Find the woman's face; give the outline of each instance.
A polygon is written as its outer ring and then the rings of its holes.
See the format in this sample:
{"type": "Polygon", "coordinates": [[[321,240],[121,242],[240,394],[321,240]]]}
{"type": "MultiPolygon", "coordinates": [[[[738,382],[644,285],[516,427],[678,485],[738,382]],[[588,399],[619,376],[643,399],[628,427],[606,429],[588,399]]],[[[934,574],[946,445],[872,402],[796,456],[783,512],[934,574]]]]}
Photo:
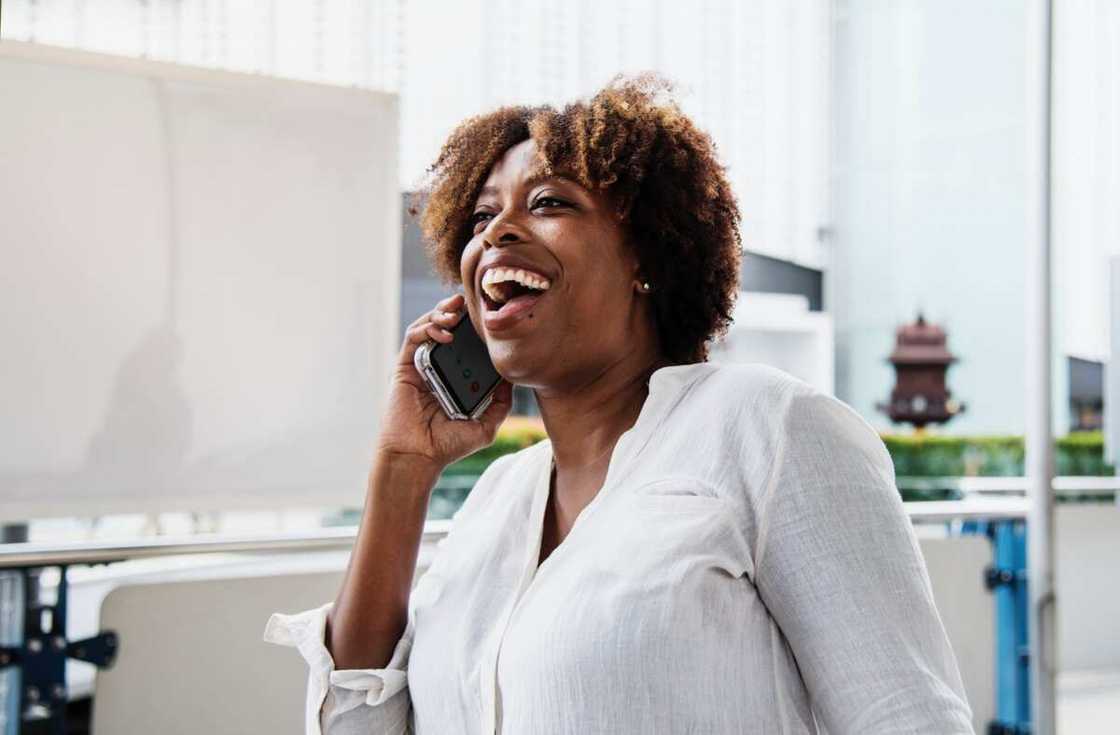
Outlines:
{"type": "Polygon", "coordinates": [[[461,255],[461,277],[470,317],[486,344],[495,367],[508,381],[540,389],[575,387],[597,376],[607,367],[630,355],[653,331],[644,298],[637,290],[638,262],[626,242],[625,231],[606,194],[590,191],[566,178],[541,178],[536,143],[530,139],[511,147],[493,167],[472,210],[472,237],[461,255]],[[482,278],[487,267],[501,266],[524,269],[548,280],[549,286],[527,309],[508,308],[500,313],[483,297],[482,278]]]}

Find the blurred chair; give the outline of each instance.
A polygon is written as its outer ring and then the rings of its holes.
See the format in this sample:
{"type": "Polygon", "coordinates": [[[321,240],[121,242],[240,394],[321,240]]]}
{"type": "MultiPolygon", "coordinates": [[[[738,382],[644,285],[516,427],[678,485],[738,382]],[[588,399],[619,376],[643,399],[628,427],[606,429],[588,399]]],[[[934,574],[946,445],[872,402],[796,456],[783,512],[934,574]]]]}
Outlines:
{"type": "Polygon", "coordinates": [[[302,610],[335,598],[343,573],[337,571],[168,582],[152,582],[118,587],[107,595],[101,610],[102,629],[118,631],[121,643],[115,667],[97,674],[93,711],[93,733],[128,735],[159,732],[165,735],[264,733],[300,735],[302,731],[307,668],[296,651],[264,643],[261,638],[265,622],[272,612],[302,610]]]}

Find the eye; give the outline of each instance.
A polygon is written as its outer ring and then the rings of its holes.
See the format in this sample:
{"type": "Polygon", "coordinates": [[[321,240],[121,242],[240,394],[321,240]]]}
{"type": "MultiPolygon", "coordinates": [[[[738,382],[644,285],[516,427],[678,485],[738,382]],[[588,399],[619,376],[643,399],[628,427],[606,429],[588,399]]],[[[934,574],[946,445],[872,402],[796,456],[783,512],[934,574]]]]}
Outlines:
{"type": "Polygon", "coordinates": [[[564,201],[550,196],[544,196],[539,198],[534,201],[534,206],[543,202],[553,202],[558,205],[563,206],[568,203],[564,201]]]}
{"type": "MultiPolygon", "coordinates": [[[[537,199],[533,202],[533,208],[544,203],[550,203],[543,205],[548,207],[559,206],[567,206],[568,202],[551,196],[544,196],[537,199]]],[[[476,229],[478,224],[486,217],[492,217],[494,214],[483,211],[478,211],[471,215],[468,222],[472,229],[476,229]]]]}

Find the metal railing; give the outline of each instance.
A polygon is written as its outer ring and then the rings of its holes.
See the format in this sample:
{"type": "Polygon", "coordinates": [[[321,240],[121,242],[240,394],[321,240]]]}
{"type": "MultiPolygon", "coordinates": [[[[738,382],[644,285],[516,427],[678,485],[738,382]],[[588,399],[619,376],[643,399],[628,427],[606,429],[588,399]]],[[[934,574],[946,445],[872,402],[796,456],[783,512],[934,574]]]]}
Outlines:
{"type": "MultiPolygon", "coordinates": [[[[148,537],[136,539],[95,542],[55,543],[17,543],[0,545],[0,569],[103,563],[172,556],[220,553],[279,553],[335,550],[350,548],[355,540],[358,527],[349,526],[305,531],[265,534],[199,534],[177,537],[148,537]]],[[[425,523],[422,541],[438,540],[448,532],[451,521],[437,520],[425,523]]]]}
{"type": "MultiPolygon", "coordinates": [[[[952,489],[966,495],[1016,495],[1025,496],[1027,489],[1027,478],[1020,476],[947,476],[943,477],[923,476],[898,476],[896,479],[899,489],[952,489]]],[[[1060,499],[1074,499],[1084,496],[1111,495],[1120,495],[1120,476],[1059,476],[1053,478],[1052,487],[1056,497],[1060,499]]]]}
{"type": "MultiPolygon", "coordinates": [[[[222,553],[288,553],[350,549],[356,537],[356,525],[295,532],[260,534],[198,534],[176,537],[149,537],[124,540],[60,543],[23,542],[0,545],[0,569],[103,563],[183,555],[222,553]]],[[[1011,497],[979,497],[948,501],[915,501],[902,504],[914,523],[929,523],[956,520],[982,520],[1023,519],[1026,514],[1027,503],[1023,499],[1011,497]]],[[[435,542],[447,534],[452,522],[448,520],[430,520],[425,523],[422,542],[435,542]]]]}

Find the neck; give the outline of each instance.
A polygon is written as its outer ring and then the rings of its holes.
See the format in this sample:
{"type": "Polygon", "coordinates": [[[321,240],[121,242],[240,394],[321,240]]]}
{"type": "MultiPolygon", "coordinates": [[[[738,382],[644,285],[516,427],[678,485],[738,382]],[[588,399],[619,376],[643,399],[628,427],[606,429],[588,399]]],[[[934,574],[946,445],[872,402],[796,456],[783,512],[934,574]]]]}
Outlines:
{"type": "Polygon", "coordinates": [[[606,366],[562,389],[536,390],[536,397],[558,470],[578,469],[604,461],[622,433],[634,425],[648,394],[648,379],[655,370],[670,363],[658,354],[632,354],[606,366]]]}

